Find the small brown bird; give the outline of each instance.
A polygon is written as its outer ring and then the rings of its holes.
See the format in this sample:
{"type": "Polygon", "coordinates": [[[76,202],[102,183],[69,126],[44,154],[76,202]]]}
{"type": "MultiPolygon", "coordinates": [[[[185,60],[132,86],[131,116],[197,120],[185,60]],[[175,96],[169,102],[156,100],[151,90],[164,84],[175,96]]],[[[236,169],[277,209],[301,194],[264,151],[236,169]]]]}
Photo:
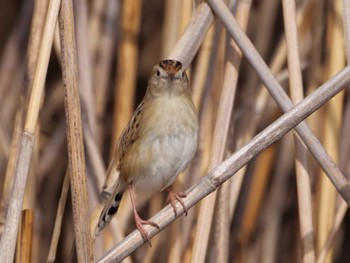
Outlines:
{"type": "Polygon", "coordinates": [[[158,228],[157,224],[148,220],[142,220],[137,212],[135,202],[135,191],[143,194],[150,195],[156,192],[163,191],[168,192],[169,199],[176,215],[175,200],[179,201],[187,213],[187,210],[182,200],[185,194],[172,192],[170,187],[176,178],[186,167],[193,157],[197,147],[199,126],[197,114],[191,96],[188,77],[180,62],[173,60],[163,60],[153,68],[146,93],[141,103],[137,108],[128,124],[120,136],[115,155],[108,169],[109,174],[120,174],[113,193],[101,214],[95,231],[95,235],[99,234],[111,220],[117,211],[124,192],[128,188],[133,207],[135,223],[144,240],[151,243],[143,225],[148,224],[158,228]]]}

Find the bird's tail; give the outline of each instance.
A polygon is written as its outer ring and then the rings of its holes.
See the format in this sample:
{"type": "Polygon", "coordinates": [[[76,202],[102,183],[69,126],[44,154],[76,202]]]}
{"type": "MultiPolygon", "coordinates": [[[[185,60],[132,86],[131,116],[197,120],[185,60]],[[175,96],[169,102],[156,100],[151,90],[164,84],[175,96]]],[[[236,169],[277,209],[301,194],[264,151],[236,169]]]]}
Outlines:
{"type": "Polygon", "coordinates": [[[114,192],[110,197],[109,201],[106,204],[100,215],[97,225],[95,229],[95,236],[98,236],[103,230],[110,222],[113,216],[117,213],[119,206],[120,202],[125,191],[125,187],[119,182],[114,192]]]}
{"type": "Polygon", "coordinates": [[[118,170],[118,165],[114,157],[113,159],[110,163],[106,172],[106,176],[105,183],[104,183],[102,191],[101,196],[103,200],[108,200],[108,199],[115,191],[116,187],[119,183],[119,179],[120,173],[118,170]]]}

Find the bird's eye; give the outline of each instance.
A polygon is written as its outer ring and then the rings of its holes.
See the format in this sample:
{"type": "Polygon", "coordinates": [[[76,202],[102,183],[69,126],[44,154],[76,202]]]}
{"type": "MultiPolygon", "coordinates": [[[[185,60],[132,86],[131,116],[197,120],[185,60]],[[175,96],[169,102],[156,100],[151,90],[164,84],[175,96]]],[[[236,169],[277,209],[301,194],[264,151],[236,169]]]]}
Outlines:
{"type": "Polygon", "coordinates": [[[159,70],[157,70],[156,75],[158,77],[160,77],[160,73],[161,74],[159,70]]]}
{"type": "Polygon", "coordinates": [[[185,71],[183,71],[181,75],[182,78],[185,78],[185,71]]]}

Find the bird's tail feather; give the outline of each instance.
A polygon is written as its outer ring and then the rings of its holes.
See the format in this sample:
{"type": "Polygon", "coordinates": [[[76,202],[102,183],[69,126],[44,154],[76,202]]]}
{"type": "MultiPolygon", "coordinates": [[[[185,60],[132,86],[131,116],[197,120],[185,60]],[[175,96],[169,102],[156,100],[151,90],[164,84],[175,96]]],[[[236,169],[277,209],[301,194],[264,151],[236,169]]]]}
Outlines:
{"type": "Polygon", "coordinates": [[[125,187],[122,186],[120,182],[119,183],[114,192],[110,197],[109,201],[106,204],[100,215],[98,223],[95,230],[95,236],[98,236],[103,230],[110,222],[113,216],[117,213],[120,203],[120,202],[125,191],[125,187]]]}
{"type": "Polygon", "coordinates": [[[114,192],[117,187],[116,187],[119,183],[119,179],[120,173],[118,170],[118,165],[114,157],[113,159],[110,163],[106,172],[106,176],[105,183],[104,183],[101,195],[102,199],[107,200],[114,192]]]}

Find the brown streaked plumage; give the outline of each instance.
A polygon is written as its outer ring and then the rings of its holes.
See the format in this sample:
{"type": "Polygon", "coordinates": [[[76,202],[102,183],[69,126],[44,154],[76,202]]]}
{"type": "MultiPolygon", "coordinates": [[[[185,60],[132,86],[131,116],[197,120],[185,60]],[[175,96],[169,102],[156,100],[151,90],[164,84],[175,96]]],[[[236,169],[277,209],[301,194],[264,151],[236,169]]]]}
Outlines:
{"type": "MultiPolygon", "coordinates": [[[[159,191],[167,191],[176,215],[175,200],[179,201],[186,211],[182,198],[186,196],[182,193],[176,194],[169,189],[175,179],[186,167],[195,153],[197,147],[198,131],[198,120],[196,111],[191,97],[188,78],[180,62],[173,60],[163,60],[154,67],[150,76],[146,93],[141,103],[137,108],[127,126],[120,136],[115,155],[107,172],[108,176],[113,177],[118,174],[116,183],[112,184],[113,192],[100,217],[95,233],[97,235],[104,229],[118,209],[123,194],[128,187],[132,202],[136,226],[145,240],[151,242],[142,224],[148,224],[158,227],[154,222],[142,220],[137,213],[134,198],[134,191],[150,195],[159,191]]],[[[105,185],[104,189],[111,189],[111,185],[105,185]]]]}

